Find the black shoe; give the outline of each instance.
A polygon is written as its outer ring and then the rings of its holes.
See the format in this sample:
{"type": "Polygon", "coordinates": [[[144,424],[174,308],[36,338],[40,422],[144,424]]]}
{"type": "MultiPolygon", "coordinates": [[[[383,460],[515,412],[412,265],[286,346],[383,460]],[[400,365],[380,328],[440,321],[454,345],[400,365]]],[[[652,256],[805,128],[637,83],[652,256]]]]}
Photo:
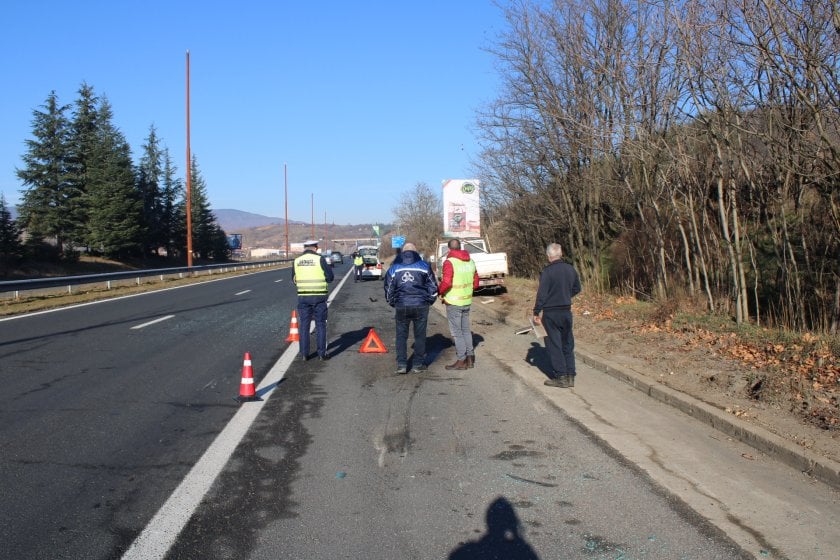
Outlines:
{"type": "Polygon", "coordinates": [[[304,362],[308,361],[308,356],[306,356],[302,354],[298,354],[295,359],[296,359],[296,361],[304,362]]]}
{"type": "Polygon", "coordinates": [[[420,373],[426,371],[427,371],[428,367],[426,364],[421,363],[416,365],[415,365],[411,368],[412,373],[420,373]]]}
{"type": "Polygon", "coordinates": [[[330,356],[328,355],[319,355],[318,359],[321,361],[328,361],[330,358],[330,356]]]}
{"type": "Polygon", "coordinates": [[[561,388],[567,388],[569,387],[568,383],[566,379],[569,376],[562,375],[555,378],[551,378],[544,381],[545,386],[561,388]]]}
{"type": "Polygon", "coordinates": [[[570,388],[574,387],[575,375],[567,375],[566,378],[567,387],[570,388]]]}
{"type": "Polygon", "coordinates": [[[405,374],[408,372],[407,367],[408,366],[402,365],[398,365],[396,370],[395,373],[398,374],[405,374]]]}

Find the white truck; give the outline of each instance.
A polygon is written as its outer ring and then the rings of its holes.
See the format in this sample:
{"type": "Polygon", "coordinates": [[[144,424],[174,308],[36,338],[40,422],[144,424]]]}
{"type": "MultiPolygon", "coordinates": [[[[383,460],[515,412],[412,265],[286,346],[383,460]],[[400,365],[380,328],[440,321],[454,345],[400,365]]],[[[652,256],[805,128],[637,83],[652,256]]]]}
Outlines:
{"type": "MultiPolygon", "coordinates": [[[[504,279],[508,272],[507,254],[503,252],[491,253],[485,238],[461,238],[462,249],[468,252],[475,263],[479,279],[479,288],[500,287],[504,286],[504,279]]],[[[436,273],[440,280],[442,274],[444,261],[448,252],[447,241],[440,241],[435,256],[436,273]]]]}
{"type": "Polygon", "coordinates": [[[376,246],[358,246],[357,251],[363,260],[362,271],[362,279],[375,278],[382,278],[383,272],[382,267],[382,263],[379,258],[379,248],[376,246]]]}

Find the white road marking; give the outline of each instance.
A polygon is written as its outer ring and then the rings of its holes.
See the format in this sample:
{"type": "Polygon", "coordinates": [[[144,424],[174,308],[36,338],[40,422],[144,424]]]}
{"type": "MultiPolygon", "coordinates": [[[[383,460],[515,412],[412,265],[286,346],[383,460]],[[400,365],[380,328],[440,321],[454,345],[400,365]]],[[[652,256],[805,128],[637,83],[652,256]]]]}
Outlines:
{"type": "Polygon", "coordinates": [[[278,283],[283,281],[282,277],[281,279],[275,280],[275,283],[278,283]]]}
{"type": "Polygon", "coordinates": [[[272,391],[263,392],[264,388],[278,384],[292,364],[298,350],[298,344],[291,344],[261,382],[256,392],[265,400],[243,403],[235,415],[213,442],[123,556],[122,560],[143,560],[151,558],[164,558],[167,553],[213,483],[261,410],[272,391]]]}
{"type": "Polygon", "coordinates": [[[251,290],[249,289],[247,290],[246,290],[239,292],[235,294],[237,296],[249,293],[251,290]]]}
{"type": "MultiPolygon", "coordinates": [[[[242,404],[238,411],[209,447],[123,556],[121,560],[144,560],[150,558],[164,558],[167,553],[202,500],[270,396],[273,390],[263,392],[265,388],[279,383],[292,364],[299,351],[299,344],[292,343],[286,350],[265,377],[255,392],[265,400],[242,404]]],[[[329,306],[352,272],[352,268],[342,279],[327,299],[329,306]]],[[[384,461],[384,446],[380,453],[380,461],[384,461]]]]}
{"type": "Polygon", "coordinates": [[[175,315],[167,315],[151,321],[138,325],[131,327],[131,329],[140,329],[175,317],[175,315]]]}

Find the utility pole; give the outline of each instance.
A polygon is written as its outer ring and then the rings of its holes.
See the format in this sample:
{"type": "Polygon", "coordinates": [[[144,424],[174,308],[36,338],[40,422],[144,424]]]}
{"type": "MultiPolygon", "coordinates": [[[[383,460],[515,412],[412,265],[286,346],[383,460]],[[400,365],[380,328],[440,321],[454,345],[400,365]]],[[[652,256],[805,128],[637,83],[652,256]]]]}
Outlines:
{"type": "Polygon", "coordinates": [[[314,241],[315,237],[314,208],[314,193],[311,193],[311,237],[314,241]]]}
{"type": "Polygon", "coordinates": [[[287,169],[287,165],[288,164],[284,163],[284,188],[285,224],[285,258],[289,257],[290,250],[289,237],[288,210],[288,188],[287,169]]]}
{"type": "Polygon", "coordinates": [[[192,238],[191,194],[191,164],[190,141],[190,54],[188,49],[186,52],[186,161],[186,197],[185,201],[186,209],[186,227],[187,257],[187,268],[192,267],[193,261],[192,238]]]}

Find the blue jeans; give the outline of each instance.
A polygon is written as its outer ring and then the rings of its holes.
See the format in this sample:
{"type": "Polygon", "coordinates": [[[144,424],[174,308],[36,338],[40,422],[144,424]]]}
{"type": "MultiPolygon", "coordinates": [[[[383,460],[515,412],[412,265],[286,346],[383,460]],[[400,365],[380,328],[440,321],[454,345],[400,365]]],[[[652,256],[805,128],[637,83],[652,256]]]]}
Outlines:
{"type": "Polygon", "coordinates": [[[446,304],[446,313],[451,334],[455,344],[457,359],[462,361],[468,356],[474,355],[474,351],[470,321],[470,306],[461,306],[446,304]]]}
{"type": "Polygon", "coordinates": [[[398,367],[407,366],[407,343],[410,326],[413,322],[414,336],[414,348],[413,365],[416,366],[424,363],[426,356],[426,337],[429,306],[419,306],[415,307],[396,307],[395,312],[396,334],[396,361],[398,367]]]}
{"type": "Polygon", "coordinates": [[[326,356],[327,337],[327,323],[328,309],[325,297],[323,301],[311,302],[299,297],[297,311],[299,318],[299,346],[300,354],[305,357],[309,357],[310,345],[310,329],[311,321],[314,319],[316,327],[317,351],[319,356],[323,357],[326,356]]]}
{"type": "Polygon", "coordinates": [[[554,376],[563,375],[576,375],[574,349],[573,323],[571,309],[555,309],[543,309],[542,321],[547,335],[547,347],[554,376]]]}
{"type": "Polygon", "coordinates": [[[355,273],[354,282],[358,282],[362,280],[362,273],[363,265],[354,265],[355,271],[355,273]]]}

